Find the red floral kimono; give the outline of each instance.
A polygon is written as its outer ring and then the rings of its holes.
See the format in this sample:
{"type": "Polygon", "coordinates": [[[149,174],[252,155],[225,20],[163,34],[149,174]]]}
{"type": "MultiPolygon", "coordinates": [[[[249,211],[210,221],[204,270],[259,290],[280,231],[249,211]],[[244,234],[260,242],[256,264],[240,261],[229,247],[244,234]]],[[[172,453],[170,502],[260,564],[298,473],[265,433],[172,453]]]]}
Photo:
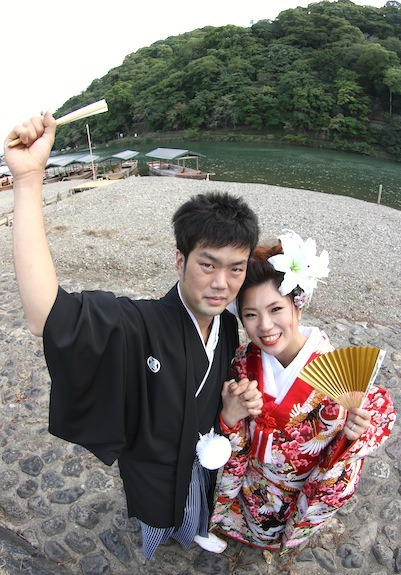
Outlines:
{"type": "Polygon", "coordinates": [[[378,387],[372,387],[362,407],[373,413],[369,427],[358,440],[349,443],[343,435],[342,430],[347,417],[347,411],[296,377],[304,365],[319,355],[333,349],[326,335],[316,328],[300,328],[308,340],[291,365],[284,369],[275,358],[264,353],[252,344],[239,346],[233,364],[233,375],[257,380],[264,397],[263,413],[255,420],[241,420],[234,429],[227,428],[221,420],[222,430],[231,441],[233,452],[223,471],[217,494],[217,499],[211,527],[224,534],[242,542],[272,550],[297,546],[306,540],[351,497],[357,485],[363,464],[363,458],[384,442],[388,436],[395,420],[395,410],[388,392],[378,387]]]}

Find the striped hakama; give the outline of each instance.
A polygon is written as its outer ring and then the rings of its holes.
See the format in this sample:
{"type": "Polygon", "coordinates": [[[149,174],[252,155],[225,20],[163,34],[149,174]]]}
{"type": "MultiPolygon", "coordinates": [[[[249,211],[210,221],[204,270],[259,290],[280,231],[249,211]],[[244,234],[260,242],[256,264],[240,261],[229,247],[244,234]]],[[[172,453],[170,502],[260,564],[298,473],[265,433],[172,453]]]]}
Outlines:
{"type": "Polygon", "coordinates": [[[152,527],[139,520],[141,526],[143,543],[142,548],[144,554],[147,559],[151,559],[157,548],[161,544],[165,544],[170,538],[175,540],[185,548],[189,547],[197,534],[203,537],[208,537],[209,517],[209,510],[207,498],[207,494],[210,486],[210,472],[201,466],[197,458],[196,458],[193,465],[191,481],[185,507],[183,522],[179,528],[171,527],[162,528],[152,527]]]}

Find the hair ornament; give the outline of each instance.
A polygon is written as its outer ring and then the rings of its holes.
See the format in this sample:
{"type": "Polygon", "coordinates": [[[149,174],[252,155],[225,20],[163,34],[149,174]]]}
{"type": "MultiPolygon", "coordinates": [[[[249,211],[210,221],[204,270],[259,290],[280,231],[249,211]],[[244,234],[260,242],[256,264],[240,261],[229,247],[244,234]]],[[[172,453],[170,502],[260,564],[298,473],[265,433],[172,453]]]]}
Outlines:
{"type": "Polygon", "coordinates": [[[329,256],[327,251],[323,250],[319,256],[316,255],[316,243],[313,239],[309,238],[305,241],[297,234],[291,230],[284,229],[282,234],[277,238],[281,241],[283,253],[268,258],[269,263],[278,271],[284,273],[284,278],[279,288],[280,294],[284,296],[294,292],[294,304],[300,309],[310,302],[313,292],[317,285],[318,280],[328,276],[329,270],[328,266],[329,260],[329,256]]]}

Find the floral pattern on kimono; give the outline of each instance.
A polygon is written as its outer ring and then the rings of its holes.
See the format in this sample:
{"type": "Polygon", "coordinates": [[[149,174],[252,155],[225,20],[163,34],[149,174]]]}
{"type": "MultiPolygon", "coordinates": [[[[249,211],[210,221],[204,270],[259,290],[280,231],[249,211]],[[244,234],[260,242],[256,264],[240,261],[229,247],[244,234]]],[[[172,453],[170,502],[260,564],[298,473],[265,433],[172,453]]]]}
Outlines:
{"type": "MultiPolygon", "coordinates": [[[[394,425],[395,410],[388,392],[379,387],[372,387],[363,406],[373,414],[368,429],[354,442],[348,442],[342,432],[348,411],[297,378],[292,385],[280,405],[275,404],[274,399],[264,395],[263,414],[254,421],[242,420],[232,429],[227,428],[221,418],[222,430],[231,441],[232,454],[223,471],[216,496],[216,504],[211,524],[212,528],[241,542],[273,550],[298,546],[313,534],[353,495],[359,479],[364,458],[385,441],[394,425]],[[258,419],[265,421],[258,427],[258,419]]],[[[252,344],[238,348],[233,364],[233,374],[258,380],[259,389],[263,374],[260,350],[252,344]]],[[[323,333],[322,340],[308,361],[332,348],[323,333]]]]}

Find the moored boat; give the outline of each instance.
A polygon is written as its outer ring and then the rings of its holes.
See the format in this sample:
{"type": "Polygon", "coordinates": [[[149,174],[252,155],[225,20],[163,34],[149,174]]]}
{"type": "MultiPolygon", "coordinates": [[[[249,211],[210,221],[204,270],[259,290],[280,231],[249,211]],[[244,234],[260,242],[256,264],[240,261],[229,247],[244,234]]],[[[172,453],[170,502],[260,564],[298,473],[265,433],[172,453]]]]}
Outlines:
{"type": "Polygon", "coordinates": [[[141,153],[131,150],[125,150],[102,159],[98,166],[98,177],[101,179],[108,179],[113,180],[126,178],[130,176],[138,174],[138,161],[136,158],[141,153]]]}
{"type": "Polygon", "coordinates": [[[156,149],[144,155],[150,158],[155,158],[147,163],[149,171],[149,175],[154,176],[159,176],[176,177],[188,179],[198,179],[196,180],[208,179],[210,174],[199,169],[199,157],[205,157],[201,154],[188,150],[169,148],[156,148],[156,149]],[[188,161],[191,164],[188,166],[188,161]],[[195,163],[195,167],[190,167],[194,165],[195,163]]]}
{"type": "Polygon", "coordinates": [[[10,189],[13,187],[13,178],[10,176],[5,176],[0,179],[0,191],[2,191],[10,189]]]}
{"type": "Polygon", "coordinates": [[[62,181],[71,181],[85,179],[93,178],[93,173],[92,169],[88,168],[83,168],[81,169],[64,177],[63,176],[62,181]]]}
{"type": "Polygon", "coordinates": [[[11,172],[8,167],[8,166],[4,164],[0,166],[0,191],[2,191],[10,189],[13,187],[13,180],[11,172]]]}
{"type": "Polygon", "coordinates": [[[93,166],[96,172],[95,162],[101,157],[88,154],[80,156],[71,155],[51,156],[46,164],[44,183],[47,183],[61,180],[64,181],[70,181],[93,178],[93,166]]]}

